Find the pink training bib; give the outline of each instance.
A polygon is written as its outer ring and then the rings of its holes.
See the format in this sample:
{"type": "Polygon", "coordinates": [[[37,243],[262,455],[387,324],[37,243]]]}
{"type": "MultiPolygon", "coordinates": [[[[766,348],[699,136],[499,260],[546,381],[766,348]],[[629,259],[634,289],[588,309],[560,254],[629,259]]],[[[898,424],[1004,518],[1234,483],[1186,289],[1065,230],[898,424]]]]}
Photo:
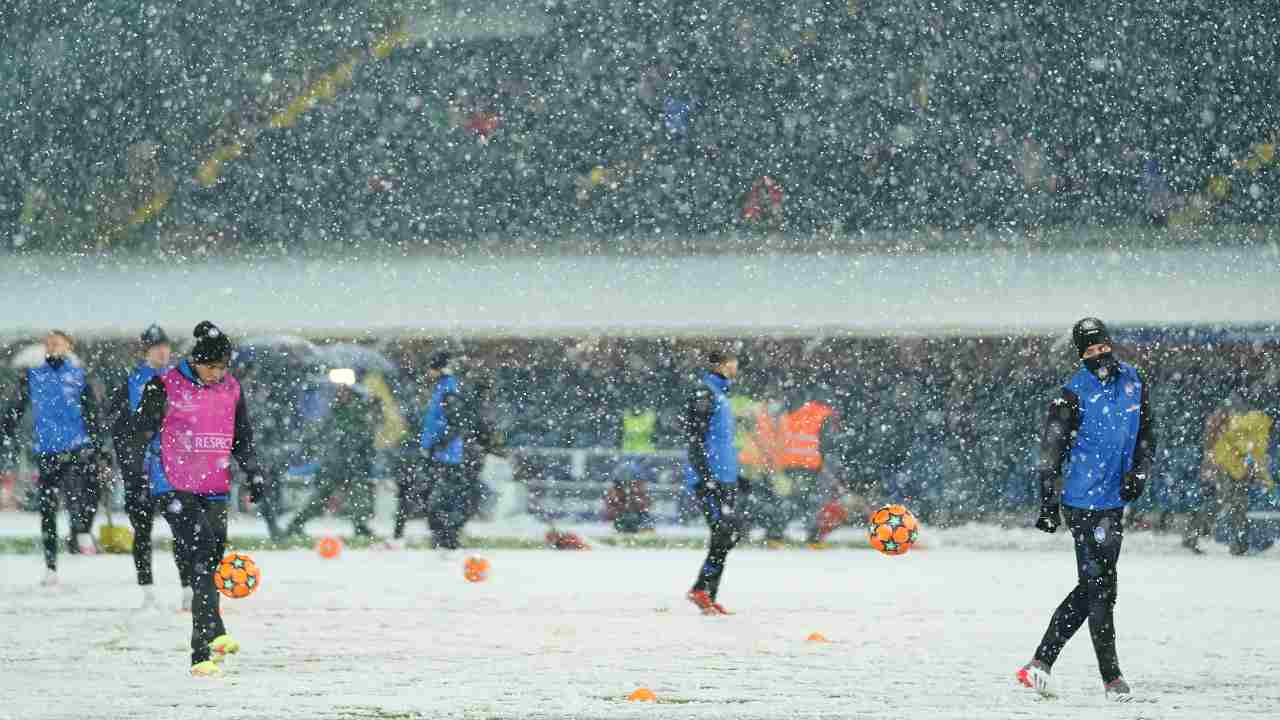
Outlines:
{"type": "Polygon", "coordinates": [[[174,489],[201,495],[216,495],[229,493],[231,453],[234,437],[235,415],[241,391],[238,381],[228,374],[221,383],[209,386],[195,384],[175,368],[161,375],[167,394],[167,411],[161,427],[161,457],[166,477],[174,489]]]}

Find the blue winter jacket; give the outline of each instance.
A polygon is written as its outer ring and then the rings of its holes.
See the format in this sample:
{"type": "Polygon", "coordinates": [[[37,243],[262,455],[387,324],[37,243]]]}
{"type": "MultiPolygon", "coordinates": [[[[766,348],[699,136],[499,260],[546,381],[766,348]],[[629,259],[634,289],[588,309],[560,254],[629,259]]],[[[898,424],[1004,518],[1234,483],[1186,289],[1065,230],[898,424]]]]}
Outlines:
{"type": "Polygon", "coordinates": [[[1063,386],[1079,399],[1079,424],[1075,438],[1070,448],[1063,480],[1062,502],[1069,506],[1082,509],[1111,509],[1124,507],[1120,492],[1124,477],[1134,468],[1134,453],[1140,429],[1143,382],[1136,370],[1130,364],[1120,363],[1120,371],[1114,380],[1104,383],[1083,367],[1063,386]]]}
{"type": "Polygon", "coordinates": [[[458,380],[452,375],[443,375],[437,383],[423,419],[420,440],[422,450],[431,452],[431,456],[434,461],[451,465],[460,465],[463,461],[463,440],[458,428],[451,428],[445,405],[449,403],[456,403],[459,390],[458,380]],[[441,444],[452,432],[453,438],[441,444]]]}
{"type": "Polygon", "coordinates": [[[33,451],[39,454],[54,454],[77,450],[92,443],[85,417],[83,398],[87,390],[87,377],[84,369],[65,362],[57,369],[47,364],[27,370],[28,389],[34,422],[34,434],[33,451]]]}
{"type": "Polygon", "coordinates": [[[708,372],[703,376],[701,386],[695,390],[685,411],[686,432],[690,434],[687,463],[685,468],[686,484],[692,490],[702,482],[702,475],[698,466],[705,464],[705,471],[710,475],[708,479],[720,484],[732,485],[737,482],[739,472],[737,449],[735,445],[736,423],[727,393],[731,382],[720,375],[708,372]]]}

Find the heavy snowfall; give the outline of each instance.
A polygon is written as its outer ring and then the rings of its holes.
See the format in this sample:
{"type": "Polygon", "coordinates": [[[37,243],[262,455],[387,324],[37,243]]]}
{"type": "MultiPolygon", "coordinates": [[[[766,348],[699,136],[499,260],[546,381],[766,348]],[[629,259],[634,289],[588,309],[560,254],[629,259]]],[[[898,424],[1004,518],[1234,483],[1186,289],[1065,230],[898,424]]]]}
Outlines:
{"type": "Polygon", "coordinates": [[[1280,202],[1279,4],[998,0],[142,0],[0,0],[0,720],[221,717],[238,718],[1195,718],[1280,717],[1280,549],[1280,202]],[[174,556],[209,570],[225,509],[227,548],[252,554],[264,574],[251,597],[221,600],[221,637],[205,579],[184,596],[174,556]],[[1115,629],[1119,668],[1101,667],[1086,624],[1052,664],[1052,694],[1019,684],[1055,611],[1115,629]],[[893,558],[868,546],[868,517],[884,504],[903,504],[922,524],[919,545],[893,558]],[[487,578],[464,578],[469,557],[489,562],[487,578]],[[345,543],[335,558],[317,553],[319,539],[345,543]]]}
{"type": "MultiPolygon", "coordinates": [[[[702,553],[692,550],[617,549],[594,544],[592,551],[464,551],[447,557],[428,551],[349,550],[329,561],[308,550],[253,553],[263,570],[263,589],[247,599],[223,603],[225,619],[245,645],[216,686],[193,684],[183,665],[190,616],[179,613],[177,579],[168,555],[156,556],[160,608],[139,611],[127,556],[72,559],[63,587],[51,591],[34,588],[37,556],[0,555],[4,648],[5,718],[159,718],[205,713],[251,718],[306,717],[335,718],[871,718],[887,716],[943,718],[1270,718],[1280,712],[1271,659],[1280,651],[1272,597],[1280,588],[1276,555],[1230,564],[1220,545],[1206,558],[1185,555],[1172,538],[1127,537],[1118,610],[1120,660],[1141,701],[1120,705],[1105,701],[1086,632],[1069,645],[1054,669],[1060,697],[1048,701],[1014,683],[1014,674],[1035,647],[1050,610],[1070,587],[1070,542],[1031,531],[970,526],[928,533],[922,547],[902,557],[885,557],[866,549],[747,551],[734,558],[721,593],[736,615],[704,619],[681,596],[702,553]],[[491,561],[489,580],[468,584],[461,565],[470,553],[491,561]],[[626,697],[639,688],[652,689],[657,703],[629,702],[626,697]],[[829,642],[807,640],[817,632],[829,642]]],[[[483,525],[476,532],[538,538],[538,528],[483,525]]],[[[853,540],[860,532],[841,530],[832,540],[853,540]]],[[[577,527],[587,539],[603,528],[577,527]]]]}

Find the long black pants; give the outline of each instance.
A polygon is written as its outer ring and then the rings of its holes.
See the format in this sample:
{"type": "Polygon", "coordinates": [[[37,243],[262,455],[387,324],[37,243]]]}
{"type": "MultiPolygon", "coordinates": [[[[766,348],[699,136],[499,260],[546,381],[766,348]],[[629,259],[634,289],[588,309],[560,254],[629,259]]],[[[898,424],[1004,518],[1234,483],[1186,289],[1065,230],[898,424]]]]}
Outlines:
{"type": "Polygon", "coordinates": [[[1113,612],[1118,593],[1117,568],[1123,536],[1122,522],[1123,508],[1094,511],[1063,507],[1065,518],[1073,537],[1077,563],[1078,583],[1057,609],[1035,654],[1035,659],[1051,667],[1064,646],[1087,620],[1102,679],[1105,684],[1121,676],[1116,648],[1113,612]]]}
{"type": "Polygon", "coordinates": [[[1237,480],[1218,467],[1214,466],[1201,476],[1201,498],[1199,506],[1188,523],[1184,536],[1184,544],[1190,547],[1196,547],[1200,537],[1212,537],[1219,513],[1226,510],[1230,553],[1243,556],[1248,550],[1249,521],[1247,516],[1249,497],[1250,475],[1237,480]]]}
{"type": "Polygon", "coordinates": [[[397,507],[394,520],[393,537],[398,539],[403,538],[408,521],[425,515],[426,494],[423,488],[425,479],[421,470],[422,462],[418,450],[403,451],[396,467],[397,489],[397,507]]]}
{"type": "Polygon", "coordinates": [[[213,582],[213,576],[225,550],[227,526],[227,502],[222,499],[214,499],[183,492],[172,492],[159,497],[175,536],[175,551],[184,553],[191,569],[192,613],[191,659],[193,665],[211,659],[209,643],[226,632],[219,610],[220,596],[213,582]]]}
{"type": "MultiPolygon", "coordinates": [[[[126,511],[134,533],[132,553],[138,585],[148,586],[153,584],[153,551],[152,534],[156,512],[165,512],[152,495],[149,481],[143,465],[143,451],[123,448],[117,451],[117,458],[123,480],[126,511]]],[[[191,573],[187,556],[177,549],[178,542],[176,536],[174,555],[182,587],[190,587],[191,573]]],[[[172,519],[166,518],[173,527],[172,519]]]]}
{"type": "Polygon", "coordinates": [[[486,453],[480,452],[464,452],[463,475],[466,488],[466,515],[468,521],[477,517],[492,492],[482,479],[483,471],[485,465],[486,453]]]}
{"type": "Polygon", "coordinates": [[[370,474],[371,457],[358,453],[329,457],[317,472],[311,494],[292,519],[286,531],[288,535],[302,535],[306,523],[324,513],[330,499],[341,493],[345,500],[345,509],[353,524],[354,532],[357,537],[370,537],[373,533],[368,524],[374,513],[375,489],[370,474]]]}
{"type": "Polygon", "coordinates": [[[707,556],[701,568],[692,589],[696,591],[706,591],[713,601],[716,599],[728,554],[739,541],[748,525],[748,518],[738,509],[746,504],[737,502],[739,493],[737,485],[717,485],[714,490],[698,491],[699,504],[710,531],[707,556]]]}
{"type": "Polygon", "coordinates": [[[38,476],[37,483],[42,536],[46,567],[55,571],[58,548],[57,527],[57,516],[60,489],[65,496],[68,508],[73,546],[77,533],[90,533],[99,500],[99,490],[95,463],[74,451],[60,454],[40,454],[36,456],[38,476]]]}
{"type": "Polygon", "coordinates": [[[427,473],[429,486],[428,509],[428,525],[432,533],[433,545],[438,548],[451,550],[459,548],[459,535],[468,519],[468,490],[462,465],[430,461],[427,467],[427,473]]]}

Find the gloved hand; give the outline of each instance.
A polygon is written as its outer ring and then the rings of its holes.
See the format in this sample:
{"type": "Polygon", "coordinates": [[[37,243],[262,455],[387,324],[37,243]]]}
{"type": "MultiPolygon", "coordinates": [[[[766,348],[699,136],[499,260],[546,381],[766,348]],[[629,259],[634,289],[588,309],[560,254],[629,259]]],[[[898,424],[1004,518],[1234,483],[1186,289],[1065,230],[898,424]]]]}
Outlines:
{"type": "Polygon", "coordinates": [[[1261,464],[1257,462],[1251,453],[1245,455],[1245,463],[1247,471],[1252,478],[1262,485],[1262,486],[1268,493],[1275,489],[1275,482],[1266,464],[1261,464]]]}
{"type": "Polygon", "coordinates": [[[1047,533],[1053,534],[1061,523],[1060,508],[1057,503],[1046,503],[1041,506],[1040,514],[1035,524],[1036,528],[1047,533]]]}
{"type": "Polygon", "coordinates": [[[99,450],[95,447],[91,445],[81,448],[76,451],[76,459],[81,462],[88,464],[93,464],[97,462],[99,458],[99,450]]]}
{"type": "Polygon", "coordinates": [[[745,497],[751,495],[751,484],[747,477],[739,475],[737,479],[738,492],[739,496],[745,497]]]}
{"type": "Polygon", "coordinates": [[[264,475],[259,473],[254,475],[249,479],[247,489],[252,503],[257,504],[265,494],[268,486],[268,482],[264,475]]]}
{"type": "Polygon", "coordinates": [[[695,493],[699,496],[711,495],[719,491],[719,483],[712,479],[702,478],[695,487],[695,493]]]}
{"type": "Polygon", "coordinates": [[[1146,475],[1142,473],[1132,472],[1127,474],[1124,478],[1120,492],[1121,500],[1127,503],[1135,501],[1141,496],[1145,489],[1146,475]]]}

